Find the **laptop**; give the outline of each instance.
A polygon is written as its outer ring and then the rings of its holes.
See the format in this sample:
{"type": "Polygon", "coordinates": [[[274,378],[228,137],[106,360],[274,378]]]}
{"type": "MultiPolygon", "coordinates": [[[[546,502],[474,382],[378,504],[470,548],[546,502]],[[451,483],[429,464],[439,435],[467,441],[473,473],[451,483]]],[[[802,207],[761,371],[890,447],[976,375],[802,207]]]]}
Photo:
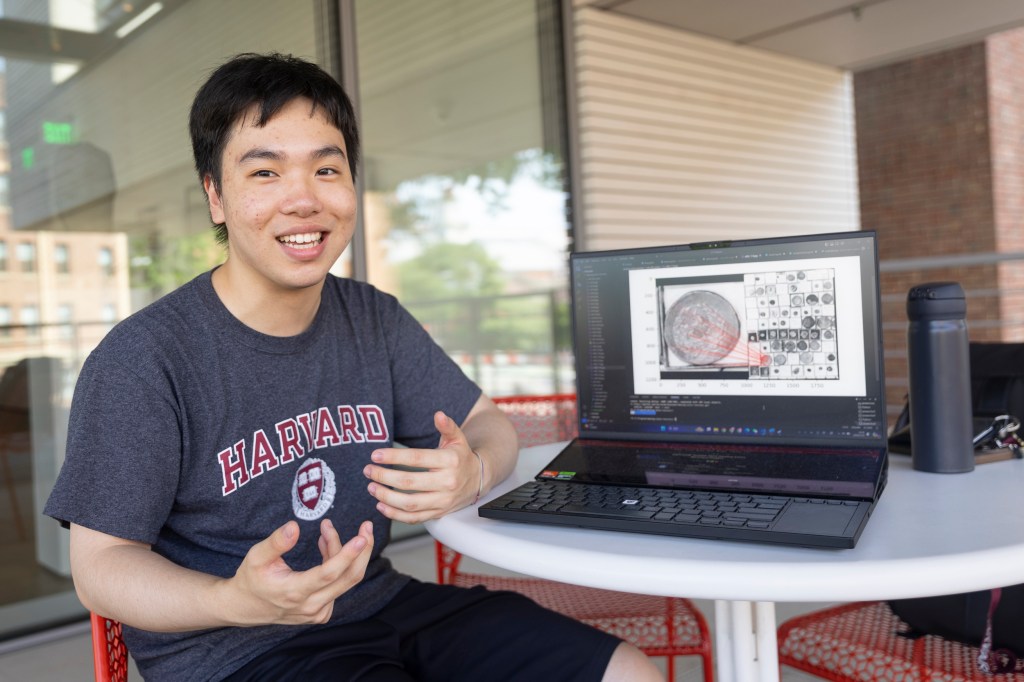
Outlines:
{"type": "Polygon", "coordinates": [[[577,381],[578,435],[529,482],[479,507],[481,517],[527,523],[825,548],[854,548],[884,487],[887,473],[886,417],[876,233],[863,231],[576,253],[570,256],[573,334],[577,381]]]}

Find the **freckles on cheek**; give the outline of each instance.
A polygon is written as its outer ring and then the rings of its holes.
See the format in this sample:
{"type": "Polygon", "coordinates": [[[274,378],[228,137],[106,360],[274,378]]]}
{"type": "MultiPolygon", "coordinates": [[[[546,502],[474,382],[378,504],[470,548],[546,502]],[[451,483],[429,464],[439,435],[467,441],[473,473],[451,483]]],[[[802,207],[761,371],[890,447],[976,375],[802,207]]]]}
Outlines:
{"type": "Polygon", "coordinates": [[[263,226],[260,224],[263,219],[265,212],[261,207],[259,202],[256,197],[250,196],[246,196],[243,201],[243,206],[245,214],[250,217],[251,220],[257,223],[257,228],[261,230],[263,226]]]}

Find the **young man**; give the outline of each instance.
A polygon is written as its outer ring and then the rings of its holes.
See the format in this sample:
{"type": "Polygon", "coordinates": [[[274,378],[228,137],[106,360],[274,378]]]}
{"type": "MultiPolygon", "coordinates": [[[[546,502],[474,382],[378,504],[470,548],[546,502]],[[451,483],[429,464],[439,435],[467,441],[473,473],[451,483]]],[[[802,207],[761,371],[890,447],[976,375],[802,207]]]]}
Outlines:
{"type": "Polygon", "coordinates": [[[75,390],[65,464],[45,511],[70,526],[72,567],[77,592],[87,608],[122,621],[130,651],[147,680],[538,680],[659,679],[657,671],[638,650],[515,595],[424,584],[398,574],[382,556],[391,518],[416,523],[467,506],[511,472],[518,449],[513,428],[491,401],[459,371],[395,299],[363,283],[336,278],[327,272],[352,239],[356,206],[354,179],[359,142],[352,106],[337,82],[316,66],[287,56],[240,55],[215,71],[195,97],[189,122],[196,165],[227,258],[224,263],[117,325],[86,361],[75,390]]]}

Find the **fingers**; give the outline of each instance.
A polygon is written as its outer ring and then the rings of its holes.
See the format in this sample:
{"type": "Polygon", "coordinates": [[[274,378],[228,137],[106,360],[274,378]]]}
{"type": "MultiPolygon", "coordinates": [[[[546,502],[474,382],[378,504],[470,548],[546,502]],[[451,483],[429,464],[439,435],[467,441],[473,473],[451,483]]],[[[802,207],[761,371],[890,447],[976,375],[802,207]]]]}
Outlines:
{"type": "Polygon", "coordinates": [[[439,410],[434,416],[434,420],[435,426],[440,434],[439,448],[444,448],[457,443],[465,443],[466,440],[459,426],[449,417],[439,410]]]}
{"type": "Polygon", "coordinates": [[[441,516],[447,511],[451,503],[451,495],[442,493],[406,493],[390,490],[383,486],[379,486],[371,493],[380,500],[377,505],[377,509],[385,516],[393,520],[413,524],[441,516]]]}
{"type": "MultiPolygon", "coordinates": [[[[469,472],[467,461],[475,464],[476,460],[470,450],[465,436],[458,425],[441,410],[434,413],[434,423],[439,433],[438,449],[400,448],[382,448],[371,453],[372,463],[364,467],[364,475],[369,479],[368,492],[378,500],[377,508],[385,517],[409,523],[416,523],[437,517],[465,505],[472,497],[468,482],[475,477],[476,468],[469,472]],[[409,467],[417,469],[410,472],[409,467]]],[[[477,490],[477,483],[473,482],[473,491],[477,490]]]]}
{"type": "Polygon", "coordinates": [[[400,469],[394,469],[370,464],[364,467],[363,474],[371,481],[402,490],[416,490],[422,487],[425,472],[417,472],[400,469]]]}
{"type": "MultiPolygon", "coordinates": [[[[335,549],[332,539],[324,539],[326,551],[330,553],[333,549],[337,550],[320,565],[303,572],[295,572],[293,587],[300,594],[310,595],[305,600],[307,611],[309,604],[318,605],[316,609],[323,608],[361,580],[371,555],[374,542],[372,522],[365,521],[361,524],[358,534],[342,545],[339,540],[335,549]]],[[[331,525],[332,534],[338,536],[331,525]]]]}
{"type": "Polygon", "coordinates": [[[253,546],[249,553],[249,558],[254,564],[263,566],[268,565],[278,560],[295,546],[299,538],[299,524],[292,519],[274,531],[269,537],[253,546]]]}
{"type": "Polygon", "coordinates": [[[328,519],[324,519],[321,523],[320,528],[321,532],[318,544],[322,557],[325,561],[336,555],[342,548],[342,543],[339,535],[332,522],[328,519]]]}
{"type": "Polygon", "coordinates": [[[360,526],[356,536],[340,547],[340,551],[328,561],[336,564],[346,564],[357,558],[365,550],[372,547],[374,541],[373,532],[373,526],[371,521],[364,521],[360,526]]]}
{"type": "Polygon", "coordinates": [[[455,452],[438,452],[434,459],[437,463],[428,469],[419,471],[412,471],[402,468],[391,468],[382,466],[368,465],[364,468],[363,474],[371,481],[370,486],[376,483],[398,491],[450,491],[456,489],[458,482],[457,474],[458,456],[455,452]]]}
{"type": "Polygon", "coordinates": [[[346,543],[342,544],[339,536],[330,521],[326,520],[321,525],[321,530],[323,534],[325,525],[329,527],[329,531],[321,537],[330,556],[326,557],[325,561],[322,565],[331,569],[354,560],[368,545],[372,545],[373,541],[372,523],[366,520],[361,524],[357,534],[346,543]]]}
{"type": "Polygon", "coordinates": [[[318,578],[323,581],[321,587],[310,598],[316,603],[331,604],[339,596],[363,579],[366,568],[371,557],[374,543],[372,522],[365,521],[361,524],[358,534],[342,546],[340,551],[319,567],[310,570],[310,572],[319,571],[318,578]]]}
{"type": "MultiPolygon", "coordinates": [[[[432,474],[438,471],[457,467],[461,458],[453,446],[460,445],[468,449],[466,438],[457,424],[440,410],[434,414],[434,423],[440,434],[440,441],[437,449],[406,448],[382,448],[371,452],[371,459],[373,463],[364,468],[364,473],[369,479],[400,490],[425,490],[438,489],[437,485],[445,486],[446,481],[437,481],[432,474]],[[424,471],[388,468],[396,465],[402,467],[410,467],[424,471]]],[[[450,485],[454,485],[455,481],[447,481],[450,485]]]]}
{"type": "MultiPolygon", "coordinates": [[[[372,480],[367,487],[369,494],[378,500],[377,508],[385,517],[409,523],[416,523],[442,515],[452,508],[456,500],[462,496],[459,471],[455,466],[440,467],[426,472],[411,472],[368,465],[363,472],[372,480]]],[[[453,462],[457,462],[457,454],[448,453],[453,462]]]]}
{"type": "Polygon", "coordinates": [[[374,543],[372,522],[364,522],[355,536],[343,544],[333,524],[328,520],[321,521],[318,545],[324,561],[305,571],[294,571],[281,556],[294,547],[299,537],[299,525],[293,520],[280,527],[267,538],[252,547],[232,578],[224,581],[225,601],[231,608],[231,621],[242,625],[275,623],[282,624],[323,623],[332,616],[334,600],[362,580],[371,555],[374,543]]]}
{"type": "Polygon", "coordinates": [[[371,452],[371,461],[376,465],[408,467],[418,469],[432,469],[445,466],[450,466],[454,460],[451,451],[440,449],[400,448],[381,448],[371,452]]]}

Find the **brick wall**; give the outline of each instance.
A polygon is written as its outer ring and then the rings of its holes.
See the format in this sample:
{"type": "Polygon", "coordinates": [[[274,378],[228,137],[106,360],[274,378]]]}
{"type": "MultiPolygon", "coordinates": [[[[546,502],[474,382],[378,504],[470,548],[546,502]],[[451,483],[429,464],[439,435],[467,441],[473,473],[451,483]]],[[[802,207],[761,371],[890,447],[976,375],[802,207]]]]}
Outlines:
{"type": "MultiPolygon", "coordinates": [[[[995,219],[994,235],[998,251],[1002,253],[1024,252],[1024,128],[1024,30],[1017,29],[992,36],[986,41],[988,66],[989,100],[995,219]]],[[[1005,324],[1002,340],[1024,341],[1024,262],[1011,260],[1000,265],[998,269],[998,281],[1002,294],[999,303],[999,313],[1005,324]]]]}
{"type": "MultiPolygon", "coordinates": [[[[1019,184],[997,182],[993,174],[1012,164],[1009,153],[991,151],[993,125],[990,121],[989,50],[1016,54],[1024,45],[1019,39],[976,44],[856,73],[854,79],[859,185],[862,228],[878,230],[883,271],[882,282],[884,336],[889,412],[891,419],[900,410],[907,390],[905,301],[907,291],[914,285],[932,281],[958,280],[968,293],[968,325],[972,340],[997,340],[1002,332],[998,321],[1005,312],[998,291],[1007,275],[1004,266],[916,267],[906,259],[929,259],[925,266],[947,257],[992,253],[1006,245],[998,226],[1015,221],[1022,207],[1019,184]],[[997,187],[1006,197],[996,202],[997,187]]],[[[1002,137],[1021,136],[1020,107],[996,126],[1002,137]]],[[[1024,77],[1013,74],[1014,86],[1007,88],[1006,105],[995,104],[1001,112],[1018,96],[1016,82],[1024,93],[1024,77]]],[[[998,71],[1010,71],[1009,63],[1016,55],[998,59],[998,71]]]]}

